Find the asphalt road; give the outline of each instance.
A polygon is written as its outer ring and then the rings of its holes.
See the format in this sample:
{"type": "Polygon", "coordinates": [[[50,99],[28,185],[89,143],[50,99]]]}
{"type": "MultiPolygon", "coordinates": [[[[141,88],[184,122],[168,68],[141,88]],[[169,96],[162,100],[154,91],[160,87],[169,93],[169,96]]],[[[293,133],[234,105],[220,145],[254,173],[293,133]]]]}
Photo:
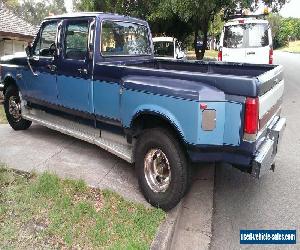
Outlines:
{"type": "Polygon", "coordinates": [[[213,235],[211,245],[211,249],[239,249],[244,248],[253,249],[254,245],[239,245],[239,233],[240,229],[297,229],[298,245],[271,246],[256,246],[256,248],[283,249],[300,249],[299,232],[300,234],[300,108],[300,54],[294,54],[279,52],[274,54],[275,63],[284,65],[285,69],[285,93],[282,116],[287,117],[287,127],[284,134],[281,147],[276,160],[276,169],[274,173],[270,172],[259,180],[255,180],[237,170],[227,166],[222,166],[216,167],[214,207],[213,224],[213,235]]]}

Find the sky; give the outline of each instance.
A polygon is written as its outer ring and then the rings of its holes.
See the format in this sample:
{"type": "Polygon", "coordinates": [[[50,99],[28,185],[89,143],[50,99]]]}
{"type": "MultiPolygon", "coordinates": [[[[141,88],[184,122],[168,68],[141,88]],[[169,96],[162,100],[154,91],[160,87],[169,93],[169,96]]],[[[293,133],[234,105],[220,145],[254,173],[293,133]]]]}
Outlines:
{"type": "Polygon", "coordinates": [[[67,12],[72,12],[73,6],[73,1],[71,0],[65,0],[65,6],[67,10],[67,12]]]}
{"type": "MultiPolygon", "coordinates": [[[[280,14],[284,17],[296,17],[300,18],[300,0],[291,0],[281,9],[280,14]]],[[[68,12],[72,12],[73,6],[73,1],[71,0],[65,0],[65,5],[68,12]]]]}
{"type": "Polygon", "coordinates": [[[288,3],[281,9],[280,14],[284,17],[295,17],[300,18],[300,0],[290,0],[290,2],[288,3]]]}

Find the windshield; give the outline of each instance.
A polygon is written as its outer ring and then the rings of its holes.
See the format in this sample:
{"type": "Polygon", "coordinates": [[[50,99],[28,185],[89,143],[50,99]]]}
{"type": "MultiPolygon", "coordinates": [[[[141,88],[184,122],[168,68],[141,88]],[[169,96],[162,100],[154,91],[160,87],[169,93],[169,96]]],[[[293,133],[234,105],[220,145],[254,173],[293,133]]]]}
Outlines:
{"type": "Polygon", "coordinates": [[[250,23],[248,24],[243,24],[226,26],[225,25],[223,46],[226,48],[247,48],[264,47],[269,45],[268,29],[269,27],[267,23],[250,23]]]}
{"type": "Polygon", "coordinates": [[[159,57],[174,57],[174,44],[173,42],[161,41],[155,41],[157,42],[153,42],[154,48],[154,56],[159,57]]]}
{"type": "Polygon", "coordinates": [[[101,51],[102,55],[107,56],[121,56],[144,55],[151,55],[151,48],[148,33],[148,29],[146,26],[133,23],[117,21],[105,21],[102,23],[101,42],[101,51]]]}

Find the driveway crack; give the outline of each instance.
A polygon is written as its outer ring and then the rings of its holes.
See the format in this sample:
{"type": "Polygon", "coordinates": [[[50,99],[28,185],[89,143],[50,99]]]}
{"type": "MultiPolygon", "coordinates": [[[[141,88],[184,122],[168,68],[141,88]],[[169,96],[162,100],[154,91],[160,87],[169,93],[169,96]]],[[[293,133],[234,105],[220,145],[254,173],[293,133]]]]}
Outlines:
{"type": "Polygon", "coordinates": [[[43,161],[39,164],[37,165],[37,169],[43,168],[46,164],[47,163],[57,156],[62,153],[63,150],[67,148],[71,145],[77,140],[73,139],[68,143],[66,144],[64,143],[60,144],[59,149],[59,150],[54,153],[49,157],[43,161]]]}

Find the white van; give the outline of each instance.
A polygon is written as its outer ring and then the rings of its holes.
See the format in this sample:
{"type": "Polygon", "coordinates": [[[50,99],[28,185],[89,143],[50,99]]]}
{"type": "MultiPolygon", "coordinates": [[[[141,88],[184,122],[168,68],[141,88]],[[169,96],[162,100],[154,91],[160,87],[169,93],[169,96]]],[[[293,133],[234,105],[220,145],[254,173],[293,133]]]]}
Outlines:
{"type": "Polygon", "coordinates": [[[154,37],[153,39],[154,53],[154,57],[160,59],[171,59],[184,60],[186,59],[186,55],[177,39],[172,37],[154,37]]]}
{"type": "Polygon", "coordinates": [[[218,57],[218,61],[233,62],[251,63],[260,64],[273,64],[273,55],[272,38],[271,29],[269,24],[267,20],[263,20],[254,18],[238,18],[229,21],[224,25],[222,33],[220,39],[220,43],[218,57]]]}

